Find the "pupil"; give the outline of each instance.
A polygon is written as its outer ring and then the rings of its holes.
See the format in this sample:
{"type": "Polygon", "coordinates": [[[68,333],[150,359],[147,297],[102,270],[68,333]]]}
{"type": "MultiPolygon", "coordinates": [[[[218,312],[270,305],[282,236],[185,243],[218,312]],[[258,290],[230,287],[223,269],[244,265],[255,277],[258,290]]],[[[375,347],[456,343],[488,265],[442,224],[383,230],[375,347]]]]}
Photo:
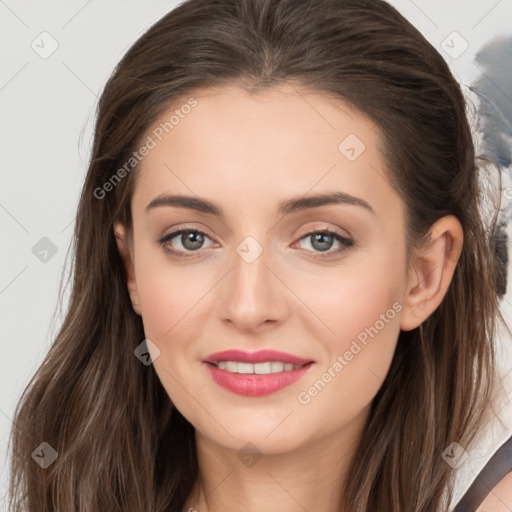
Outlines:
{"type": "Polygon", "coordinates": [[[182,242],[184,247],[188,249],[192,250],[200,248],[203,242],[203,238],[201,234],[193,232],[182,233],[182,242]]]}
{"type": "Polygon", "coordinates": [[[325,233],[324,234],[320,233],[313,235],[313,244],[312,242],[313,247],[317,248],[318,250],[323,251],[330,249],[332,245],[333,239],[334,238],[330,235],[325,233]],[[324,238],[325,240],[326,237],[329,241],[325,242],[324,238]],[[319,242],[319,245],[315,245],[316,242],[319,242]]]}

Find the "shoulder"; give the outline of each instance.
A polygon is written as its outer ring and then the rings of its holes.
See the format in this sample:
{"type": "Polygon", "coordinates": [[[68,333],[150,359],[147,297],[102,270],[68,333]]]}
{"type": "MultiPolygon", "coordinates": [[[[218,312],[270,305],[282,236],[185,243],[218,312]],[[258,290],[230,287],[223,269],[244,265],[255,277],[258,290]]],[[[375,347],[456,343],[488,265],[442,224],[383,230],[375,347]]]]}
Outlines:
{"type": "Polygon", "coordinates": [[[477,512],[508,512],[512,511],[512,470],[503,477],[489,493],[476,511],[477,512]]]}

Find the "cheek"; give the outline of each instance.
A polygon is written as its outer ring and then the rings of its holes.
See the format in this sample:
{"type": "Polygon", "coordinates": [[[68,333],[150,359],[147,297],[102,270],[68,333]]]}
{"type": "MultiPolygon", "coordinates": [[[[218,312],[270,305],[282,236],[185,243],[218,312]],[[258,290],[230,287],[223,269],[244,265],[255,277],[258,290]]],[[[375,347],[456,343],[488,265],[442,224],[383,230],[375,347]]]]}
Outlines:
{"type": "Polygon", "coordinates": [[[320,301],[316,302],[313,306],[329,328],[316,331],[327,354],[322,360],[326,370],[342,375],[338,380],[341,387],[357,394],[372,394],[377,391],[379,382],[383,381],[391,362],[399,332],[399,320],[402,307],[391,283],[383,282],[379,285],[372,280],[367,278],[352,282],[347,282],[342,289],[333,285],[324,289],[325,297],[320,301]]]}
{"type": "Polygon", "coordinates": [[[181,293],[182,301],[178,299],[177,289],[178,283],[173,282],[173,287],[167,286],[167,279],[162,277],[158,279],[151,275],[143,277],[139,281],[138,287],[141,306],[141,313],[145,329],[145,333],[148,338],[156,340],[160,343],[165,337],[166,333],[172,330],[183,314],[180,310],[184,303],[188,302],[186,297],[189,292],[188,290],[181,293]]]}
{"type": "Polygon", "coordinates": [[[185,328],[189,329],[194,327],[191,321],[199,305],[213,288],[215,283],[213,278],[205,267],[197,266],[192,270],[189,266],[178,264],[167,259],[164,252],[160,253],[142,248],[138,255],[136,270],[137,287],[146,337],[164,342],[168,339],[176,338],[175,334],[185,328]]]}
{"type": "Polygon", "coordinates": [[[348,350],[353,341],[358,340],[363,347],[371,340],[375,340],[374,345],[382,342],[382,350],[389,350],[385,341],[389,334],[389,329],[392,325],[394,333],[398,324],[398,314],[401,309],[400,297],[396,290],[395,283],[389,281],[390,274],[379,273],[376,275],[370,271],[359,279],[355,279],[348,282],[337,298],[336,306],[332,306],[333,324],[336,335],[338,351],[348,350]]]}
{"type": "Polygon", "coordinates": [[[153,366],[163,386],[175,405],[181,410],[186,411],[191,418],[195,418],[196,410],[190,406],[190,395],[188,391],[196,389],[194,373],[197,369],[199,354],[194,341],[203,337],[202,330],[204,323],[198,318],[208,299],[208,292],[212,290],[214,282],[201,272],[194,273],[169,264],[158,265],[148,259],[147,266],[140,257],[138,264],[137,282],[145,336],[159,348],[158,356],[153,358],[153,366]]]}
{"type": "Polygon", "coordinates": [[[321,281],[322,293],[310,296],[310,306],[331,330],[324,328],[318,334],[326,353],[318,370],[309,380],[305,381],[296,399],[307,412],[308,421],[314,422],[323,416],[322,411],[331,410],[324,426],[327,430],[334,429],[339,425],[347,422],[372,401],[382,384],[389,370],[400,330],[400,313],[403,307],[401,293],[404,283],[401,258],[393,259],[389,256],[382,255],[370,264],[363,260],[343,270],[343,274],[336,279],[321,281]]]}
{"type": "Polygon", "coordinates": [[[309,330],[314,330],[318,336],[330,350],[345,350],[352,340],[362,333],[360,338],[363,342],[365,329],[375,325],[378,331],[385,331],[389,324],[398,324],[399,310],[401,310],[402,292],[405,285],[400,258],[393,259],[385,253],[372,258],[366,257],[347,259],[347,264],[336,268],[302,274],[295,282],[294,290],[313,315],[303,316],[309,323],[309,330]]]}

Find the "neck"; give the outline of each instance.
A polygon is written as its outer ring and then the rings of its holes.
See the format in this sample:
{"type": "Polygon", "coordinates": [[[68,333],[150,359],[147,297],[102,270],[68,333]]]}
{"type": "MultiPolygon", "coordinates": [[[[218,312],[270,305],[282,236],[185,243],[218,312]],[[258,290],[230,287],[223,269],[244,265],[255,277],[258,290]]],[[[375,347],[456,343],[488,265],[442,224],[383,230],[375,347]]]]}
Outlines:
{"type": "Polygon", "coordinates": [[[249,455],[242,457],[240,453],[219,445],[196,430],[196,439],[199,469],[199,474],[193,489],[182,512],[229,512],[233,511],[256,512],[303,512],[308,509],[317,512],[337,512],[344,511],[343,500],[343,490],[347,481],[349,468],[357,447],[368,412],[369,408],[342,429],[327,436],[301,445],[295,450],[282,453],[249,455]]]}

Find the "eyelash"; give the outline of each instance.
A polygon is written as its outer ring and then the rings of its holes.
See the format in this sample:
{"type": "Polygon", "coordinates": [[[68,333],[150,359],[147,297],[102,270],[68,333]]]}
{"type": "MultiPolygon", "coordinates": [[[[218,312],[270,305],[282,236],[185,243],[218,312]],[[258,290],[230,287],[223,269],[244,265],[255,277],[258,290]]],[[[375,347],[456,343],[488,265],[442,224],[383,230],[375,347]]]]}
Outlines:
{"type": "MultiPolygon", "coordinates": [[[[353,240],[347,237],[342,235],[336,231],[328,229],[316,229],[308,232],[298,239],[301,240],[316,234],[329,234],[343,246],[339,249],[334,251],[329,250],[324,252],[320,251],[313,251],[321,255],[315,256],[311,256],[315,259],[320,259],[344,252],[355,245],[353,240]]],[[[199,251],[193,251],[189,254],[172,249],[165,245],[168,241],[183,233],[197,233],[209,238],[211,238],[201,230],[189,228],[183,228],[166,235],[159,239],[158,242],[163,247],[165,251],[177,258],[185,260],[196,257],[194,253],[199,251]]]]}

